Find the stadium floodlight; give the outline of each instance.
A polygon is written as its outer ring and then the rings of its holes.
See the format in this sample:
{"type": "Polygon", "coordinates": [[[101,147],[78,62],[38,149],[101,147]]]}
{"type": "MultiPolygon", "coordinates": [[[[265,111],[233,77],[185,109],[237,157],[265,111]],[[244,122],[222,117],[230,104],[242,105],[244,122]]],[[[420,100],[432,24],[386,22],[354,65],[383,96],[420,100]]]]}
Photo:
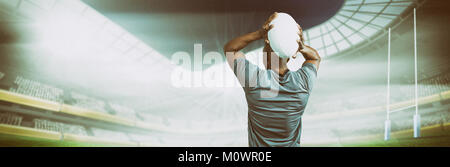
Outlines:
{"type": "Polygon", "coordinates": [[[416,8],[414,8],[414,59],[415,81],[415,96],[414,105],[405,107],[391,111],[390,110],[390,69],[391,37],[391,28],[389,28],[388,39],[388,58],[387,85],[387,99],[386,110],[387,118],[385,122],[385,131],[384,140],[390,140],[391,123],[390,118],[390,114],[396,112],[408,109],[415,107],[415,113],[413,117],[413,120],[414,138],[416,138],[420,137],[420,127],[421,129],[420,121],[420,117],[418,109],[419,104],[418,103],[418,91],[417,64],[417,34],[416,13],[416,8]]]}

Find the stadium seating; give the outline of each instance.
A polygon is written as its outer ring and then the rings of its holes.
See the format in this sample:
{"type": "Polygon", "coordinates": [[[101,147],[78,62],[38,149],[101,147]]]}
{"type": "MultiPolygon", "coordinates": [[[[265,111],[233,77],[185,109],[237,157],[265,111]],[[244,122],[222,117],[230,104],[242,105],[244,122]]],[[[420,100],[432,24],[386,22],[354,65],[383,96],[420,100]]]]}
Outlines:
{"type": "MultiPolygon", "coordinates": [[[[362,96],[358,96],[344,97],[339,99],[322,101],[308,104],[308,114],[317,114],[330,112],[337,111],[348,111],[358,109],[367,108],[386,105],[386,92],[377,92],[362,96]]],[[[445,73],[440,75],[420,81],[418,85],[419,97],[423,97],[432,95],[436,94],[450,90],[450,74],[445,73]]],[[[400,85],[396,85],[391,85],[391,104],[398,102],[401,102],[409,100],[414,99],[414,84],[400,85]]]]}
{"type": "Polygon", "coordinates": [[[100,112],[105,113],[109,113],[105,108],[105,102],[88,96],[79,93],[73,92],[71,92],[71,97],[73,101],[71,101],[71,105],[83,108],[89,109],[100,112]]]}
{"type": "Polygon", "coordinates": [[[78,125],[75,125],[64,123],[53,121],[48,120],[44,119],[33,119],[34,127],[34,128],[44,130],[58,132],[67,133],[85,136],[88,136],[86,129],[82,126],[78,125]]]}
{"type": "Polygon", "coordinates": [[[10,88],[10,90],[9,91],[22,94],[31,96],[39,98],[56,102],[62,102],[63,90],[55,87],[25,78],[21,76],[17,76],[14,82],[17,86],[17,88],[10,88]]]}
{"type": "Polygon", "coordinates": [[[132,119],[130,120],[135,120],[137,119],[136,112],[134,109],[121,105],[112,103],[108,103],[109,107],[115,112],[115,115],[122,117],[132,119]]]}
{"type": "Polygon", "coordinates": [[[123,132],[109,130],[98,128],[91,128],[91,130],[95,137],[110,139],[117,141],[124,141],[126,142],[131,141],[129,137],[123,132]]]}
{"type": "Polygon", "coordinates": [[[0,124],[5,124],[19,126],[21,125],[23,117],[21,116],[9,113],[0,113],[0,124]]]}
{"type": "MultiPolygon", "coordinates": [[[[384,116],[381,112],[381,115],[368,115],[370,118],[365,119],[361,117],[349,118],[351,117],[343,118],[337,118],[326,122],[308,123],[308,129],[307,134],[308,138],[312,138],[316,139],[323,138],[328,140],[335,138],[346,137],[367,136],[383,134],[385,129],[383,122],[385,120],[384,116]],[[323,136],[332,134],[335,136],[323,136]]],[[[428,127],[436,125],[442,125],[450,123],[450,112],[448,109],[438,110],[434,109],[427,111],[421,111],[421,127],[428,127]]],[[[412,118],[413,110],[409,110],[391,115],[391,132],[397,132],[411,130],[413,126],[412,118]]]]}
{"type": "MultiPolygon", "coordinates": [[[[18,76],[14,82],[18,86],[15,88],[10,88],[10,91],[21,94],[70,105],[79,107],[102,113],[111,114],[134,121],[139,121],[159,125],[163,127],[180,130],[184,132],[192,130],[212,132],[218,129],[238,129],[239,125],[235,123],[224,120],[220,122],[212,122],[204,121],[194,122],[186,120],[178,120],[146,113],[140,112],[130,107],[124,105],[97,99],[84,94],[73,91],[69,93],[70,99],[63,99],[64,90],[19,76],[18,76]],[[228,123],[229,127],[222,127],[228,123]]],[[[148,135],[130,134],[120,131],[109,130],[92,127],[87,127],[48,120],[39,118],[35,118],[32,123],[34,128],[47,131],[91,137],[121,141],[139,143],[143,146],[147,146],[182,145],[188,141],[193,146],[205,146],[241,145],[243,144],[235,140],[221,140],[217,138],[218,134],[214,133],[204,136],[204,139],[199,139],[187,136],[183,137],[184,142],[179,140],[180,135],[174,136],[173,132],[159,132],[159,134],[152,132],[148,135]]],[[[319,114],[337,110],[344,112],[373,107],[385,106],[385,92],[377,92],[369,95],[359,96],[329,100],[319,104],[309,103],[308,113],[319,114]]],[[[419,83],[419,96],[422,97],[438,94],[442,92],[450,90],[449,81],[450,75],[444,74],[423,79],[419,83]]],[[[363,135],[378,134],[383,133],[384,129],[383,124],[375,125],[361,126],[357,128],[336,127],[332,129],[334,135],[339,136],[363,135]]],[[[392,103],[406,101],[413,99],[414,95],[414,85],[392,85],[392,103]]],[[[430,114],[424,114],[422,118],[422,126],[427,126],[446,123],[450,122],[450,115],[448,111],[437,111],[430,114]]],[[[8,113],[0,115],[0,123],[18,126],[22,125],[22,117],[17,115],[8,113]]],[[[397,131],[411,129],[412,125],[410,119],[402,119],[393,121],[392,130],[397,131]]]]}
{"type": "Polygon", "coordinates": [[[419,90],[421,90],[420,95],[424,95],[433,94],[445,91],[450,90],[450,73],[446,73],[448,74],[439,75],[431,78],[429,78],[420,82],[424,84],[420,84],[419,90]]]}
{"type": "Polygon", "coordinates": [[[149,122],[151,122],[157,124],[162,124],[160,125],[164,124],[164,119],[161,117],[160,117],[150,114],[142,112],[138,113],[139,117],[141,117],[144,121],[149,122]]]}

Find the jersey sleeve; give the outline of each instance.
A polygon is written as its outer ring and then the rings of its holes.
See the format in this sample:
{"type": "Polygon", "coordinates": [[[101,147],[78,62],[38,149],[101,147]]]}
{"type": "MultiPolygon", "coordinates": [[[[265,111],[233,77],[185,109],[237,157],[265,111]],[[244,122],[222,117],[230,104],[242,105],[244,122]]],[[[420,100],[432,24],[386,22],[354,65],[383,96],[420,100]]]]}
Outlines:
{"type": "Polygon", "coordinates": [[[233,71],[236,76],[242,87],[247,87],[256,86],[256,77],[258,69],[258,67],[252,63],[250,63],[247,59],[243,58],[237,58],[234,62],[233,71]]]}
{"type": "Polygon", "coordinates": [[[302,85],[306,91],[311,92],[315,81],[317,77],[317,66],[311,63],[306,63],[297,71],[300,75],[302,82],[301,80],[302,85]]]}

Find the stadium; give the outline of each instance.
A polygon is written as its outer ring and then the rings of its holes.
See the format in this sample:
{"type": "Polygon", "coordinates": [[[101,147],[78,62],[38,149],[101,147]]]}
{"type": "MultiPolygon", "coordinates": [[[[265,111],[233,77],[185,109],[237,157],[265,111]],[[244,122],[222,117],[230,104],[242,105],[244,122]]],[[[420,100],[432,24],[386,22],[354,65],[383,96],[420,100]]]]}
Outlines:
{"type": "MultiPolygon", "coordinates": [[[[314,90],[303,115],[301,147],[401,147],[450,146],[450,71],[448,51],[450,20],[450,7],[445,0],[324,0],[311,1],[303,0],[277,2],[249,0],[244,2],[232,0],[212,2],[205,0],[180,1],[174,0],[139,0],[128,2],[117,0],[0,0],[0,126],[0,146],[49,147],[225,147],[248,147],[247,101],[243,92],[231,70],[223,59],[223,45],[234,37],[260,28],[269,15],[275,11],[289,12],[304,29],[305,43],[316,49],[323,59],[314,90]],[[189,55],[189,59],[182,59],[189,65],[181,65],[180,61],[173,57],[177,54],[189,55]],[[190,77],[179,79],[179,73],[190,77]],[[221,59],[210,59],[215,56],[221,59]]],[[[265,67],[257,54],[263,50],[261,41],[250,44],[244,51],[248,60],[261,67],[265,67]]],[[[290,65],[295,69],[303,60],[297,59],[290,65]]]]}

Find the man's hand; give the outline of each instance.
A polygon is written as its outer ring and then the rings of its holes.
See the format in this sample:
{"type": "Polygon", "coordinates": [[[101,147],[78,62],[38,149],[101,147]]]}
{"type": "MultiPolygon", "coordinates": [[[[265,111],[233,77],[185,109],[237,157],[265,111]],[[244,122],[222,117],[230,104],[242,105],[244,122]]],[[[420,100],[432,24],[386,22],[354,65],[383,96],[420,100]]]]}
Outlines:
{"type": "Polygon", "coordinates": [[[270,16],[269,17],[265,22],[262,27],[266,34],[272,27],[273,29],[273,24],[269,24],[277,17],[278,13],[276,12],[275,12],[270,16]]]}
{"type": "Polygon", "coordinates": [[[275,26],[272,24],[270,24],[277,16],[278,13],[276,12],[274,12],[265,22],[262,27],[262,31],[261,32],[264,39],[266,43],[269,43],[267,33],[268,35],[268,31],[269,31],[275,26]]]}
{"type": "Polygon", "coordinates": [[[299,45],[299,51],[304,57],[306,61],[302,64],[304,65],[307,63],[311,63],[315,65],[316,65],[317,69],[319,68],[319,63],[320,65],[321,58],[318,53],[315,49],[309,46],[304,44],[303,30],[302,29],[300,25],[298,25],[299,29],[299,32],[300,40],[297,41],[299,45]]]}
{"type": "Polygon", "coordinates": [[[266,21],[262,27],[262,28],[254,32],[249,33],[235,38],[230,41],[225,45],[223,49],[226,56],[228,62],[231,67],[234,63],[234,60],[241,57],[245,57],[244,55],[240,50],[247,46],[250,43],[257,40],[264,39],[268,42],[267,37],[267,33],[272,27],[273,29],[273,25],[269,25],[271,21],[276,18],[277,14],[275,11],[266,21]]]}
{"type": "Polygon", "coordinates": [[[299,30],[299,34],[301,42],[304,43],[304,39],[302,27],[298,24],[297,25],[299,30]]]}

